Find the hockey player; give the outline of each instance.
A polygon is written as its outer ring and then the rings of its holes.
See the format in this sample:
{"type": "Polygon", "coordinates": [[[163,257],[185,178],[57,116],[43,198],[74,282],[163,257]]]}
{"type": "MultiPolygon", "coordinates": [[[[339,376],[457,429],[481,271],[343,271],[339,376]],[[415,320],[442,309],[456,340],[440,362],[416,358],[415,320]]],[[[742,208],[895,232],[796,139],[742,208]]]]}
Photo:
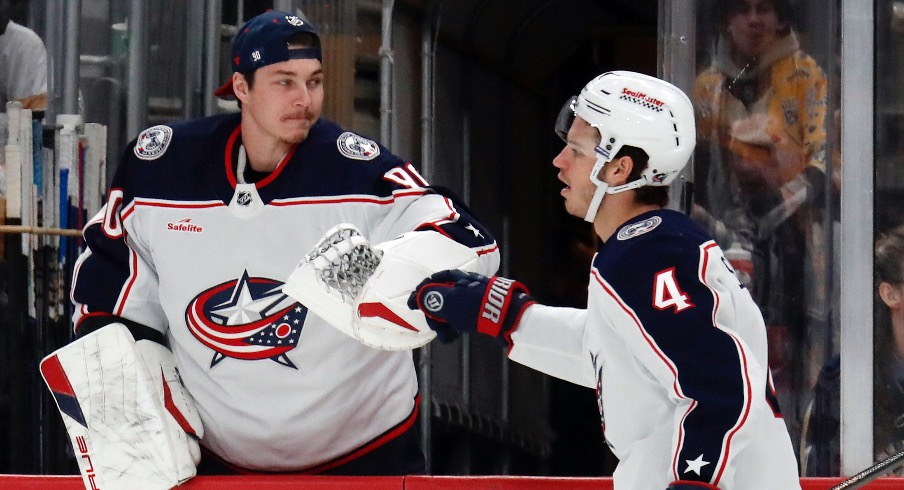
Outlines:
{"type": "Polygon", "coordinates": [[[608,72],[594,79],[563,107],[556,129],[567,145],[552,162],[566,187],[561,192],[567,212],[591,222],[602,242],[591,264],[588,309],[556,308],[535,303],[521,282],[454,270],[436,273],[421,284],[408,303],[421,309],[441,338],[453,338],[461,332],[476,332],[492,336],[508,347],[508,357],[545,373],[596,389],[605,439],[620,461],[613,475],[616,490],[684,490],[697,489],[748,490],[800,488],[790,440],[770,386],[765,330],[761,314],[716,243],[684,214],[666,209],[669,185],[686,165],[696,142],[692,104],[682,91],[659,79],[631,72],[608,72]]]}
{"type": "Polygon", "coordinates": [[[204,451],[201,473],[287,472],[357,475],[401,475],[425,471],[417,432],[418,388],[411,351],[384,351],[365,347],[332,327],[282,291],[282,285],[306,251],[337,223],[351,223],[376,244],[413,231],[437,235],[474,252],[484,273],[494,274],[500,260],[492,235],[451,197],[428,186],[415,168],[372,141],[320,117],[324,96],[320,38],[309,22],[297,16],[272,10],[248,21],[233,40],[232,76],[217,95],[237,97],[242,112],[145,129],[123,154],[104,209],[84,229],[87,248],[76,264],[71,295],[78,310],[74,317],[78,340],[46,359],[41,367],[68,425],[87,487],[107,488],[169,488],[195,474],[198,438],[204,451]]]}

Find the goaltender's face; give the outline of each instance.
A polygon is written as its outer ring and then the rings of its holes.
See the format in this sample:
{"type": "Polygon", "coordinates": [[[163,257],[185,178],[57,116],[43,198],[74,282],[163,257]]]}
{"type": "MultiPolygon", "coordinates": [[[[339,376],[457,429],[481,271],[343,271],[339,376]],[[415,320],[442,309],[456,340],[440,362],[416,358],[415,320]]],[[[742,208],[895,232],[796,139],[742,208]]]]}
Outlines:
{"type": "Polygon", "coordinates": [[[564,197],[566,211],[571,215],[583,218],[588,211],[596,186],[590,179],[590,174],[596,161],[595,149],[600,139],[599,132],[580,117],[575,117],[573,122],[567,134],[566,145],[553,160],[553,165],[559,169],[558,178],[566,185],[560,194],[564,197]]]}
{"type": "Polygon", "coordinates": [[[310,129],[321,115],[324,97],[323,80],[324,76],[320,60],[315,59],[291,59],[284,62],[276,63],[262,67],[255,71],[253,85],[249,86],[244,76],[240,74],[234,75],[233,83],[236,96],[242,103],[243,123],[243,134],[254,133],[279,143],[291,145],[298,144],[306,139],[310,129]]]}

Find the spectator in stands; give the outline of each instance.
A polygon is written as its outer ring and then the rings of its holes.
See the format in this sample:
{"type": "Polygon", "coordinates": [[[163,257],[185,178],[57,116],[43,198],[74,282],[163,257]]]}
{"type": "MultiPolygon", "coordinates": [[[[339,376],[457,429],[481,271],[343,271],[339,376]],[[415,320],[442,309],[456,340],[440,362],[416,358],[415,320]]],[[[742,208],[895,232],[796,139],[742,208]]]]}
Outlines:
{"type": "Polygon", "coordinates": [[[0,68],[0,112],[4,112],[7,101],[20,101],[24,108],[35,110],[45,110],[47,105],[47,54],[43,41],[34,31],[10,20],[10,0],[0,0],[0,68]]]}
{"type": "Polygon", "coordinates": [[[693,95],[697,119],[696,196],[693,214],[726,248],[733,243],[750,252],[753,268],[751,291],[762,312],[769,332],[770,358],[779,399],[793,434],[799,423],[800,399],[813,380],[806,380],[808,359],[804,345],[809,334],[807,311],[820,311],[813,305],[823,299],[819,286],[825,282],[821,209],[824,198],[826,133],[825,128],[827,81],[822,69],[812,57],[802,51],[792,26],[790,5],[787,0],[719,0],[712,2],[710,14],[718,23],[711,63],[696,78],[693,95]]]}
{"type": "MultiPolygon", "coordinates": [[[[875,274],[874,371],[873,383],[874,399],[874,430],[873,434],[875,461],[881,461],[904,449],[904,225],[900,225],[882,236],[876,243],[874,264],[875,274]]],[[[823,367],[814,390],[813,398],[806,420],[801,453],[802,474],[809,476],[837,476],[840,472],[839,447],[840,359],[837,355],[823,367]]],[[[904,472],[898,469],[899,477],[904,472]]]]}

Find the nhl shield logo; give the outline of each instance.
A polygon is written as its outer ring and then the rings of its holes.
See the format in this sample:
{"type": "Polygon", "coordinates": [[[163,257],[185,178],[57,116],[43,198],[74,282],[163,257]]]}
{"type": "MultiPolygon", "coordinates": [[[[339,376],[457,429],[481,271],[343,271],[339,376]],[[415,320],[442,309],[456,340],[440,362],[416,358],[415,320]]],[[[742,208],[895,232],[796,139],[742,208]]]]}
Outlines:
{"type": "Polygon", "coordinates": [[[346,157],[358,160],[371,160],[377,157],[380,153],[380,149],[376,142],[351,132],[344,132],[337,140],[337,146],[340,152],[346,157]]]}
{"type": "Polygon", "coordinates": [[[253,196],[250,192],[246,191],[242,191],[237,194],[236,202],[240,205],[246,207],[252,204],[253,200],[253,196]]]}
{"type": "Polygon", "coordinates": [[[134,149],[134,153],[139,159],[146,160],[153,160],[159,158],[166,150],[172,138],[172,129],[164,125],[158,125],[144,130],[139,134],[134,149]]]}

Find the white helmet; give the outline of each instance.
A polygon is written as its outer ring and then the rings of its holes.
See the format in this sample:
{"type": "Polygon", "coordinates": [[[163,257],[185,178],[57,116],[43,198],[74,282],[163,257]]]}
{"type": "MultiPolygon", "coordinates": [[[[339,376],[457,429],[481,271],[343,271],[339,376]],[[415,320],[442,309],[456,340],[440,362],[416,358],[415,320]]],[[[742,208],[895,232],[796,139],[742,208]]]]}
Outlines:
{"type": "Polygon", "coordinates": [[[677,87],[660,79],[639,73],[624,71],[614,71],[599,75],[584,87],[579,96],[573,97],[563,107],[556,124],[556,131],[564,140],[576,115],[600,132],[600,143],[595,149],[598,157],[589,178],[598,187],[585,220],[592,222],[604,195],[617,193],[643,186],[667,186],[673,182],[689,160],[696,143],[696,134],[693,107],[687,95],[677,87]],[[600,170],[626,145],[643,149],[649,157],[648,165],[638,180],[610,188],[598,178],[600,170]]]}

